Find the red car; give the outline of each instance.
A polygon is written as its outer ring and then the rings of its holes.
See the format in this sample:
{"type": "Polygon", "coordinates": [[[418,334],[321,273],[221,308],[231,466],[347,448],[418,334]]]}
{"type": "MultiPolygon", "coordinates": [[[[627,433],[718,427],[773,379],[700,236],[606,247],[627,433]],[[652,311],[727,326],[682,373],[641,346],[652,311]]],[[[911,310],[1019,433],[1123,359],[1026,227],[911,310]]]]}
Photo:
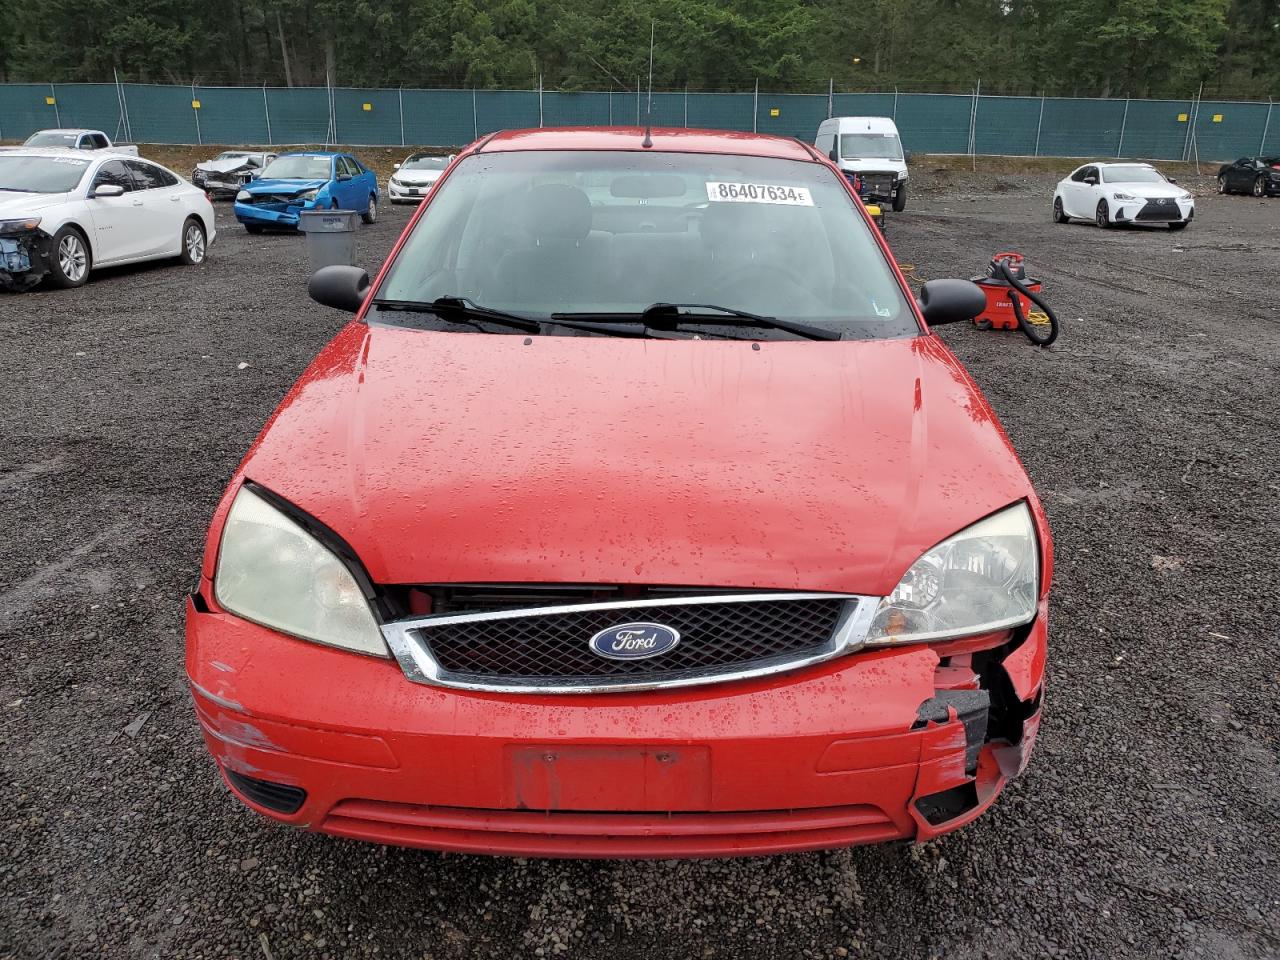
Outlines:
{"type": "Polygon", "coordinates": [[[848,183],[824,156],[794,139],[679,130],[594,129],[500,133],[477,142],[450,166],[374,281],[356,267],[325,267],[310,282],[313,298],[356,313],[288,393],[236,473],[212,520],[199,585],[187,604],[187,670],[205,740],[231,790],[252,809],[287,824],[352,838],[442,850],[529,856],[672,857],[770,853],[934,837],[975,819],[1027,763],[1041,716],[1051,559],[1049,531],[1032,486],[980,389],[927,325],[969,319],[984,307],[983,294],[964,280],[931,281],[915,300],[848,183]]]}

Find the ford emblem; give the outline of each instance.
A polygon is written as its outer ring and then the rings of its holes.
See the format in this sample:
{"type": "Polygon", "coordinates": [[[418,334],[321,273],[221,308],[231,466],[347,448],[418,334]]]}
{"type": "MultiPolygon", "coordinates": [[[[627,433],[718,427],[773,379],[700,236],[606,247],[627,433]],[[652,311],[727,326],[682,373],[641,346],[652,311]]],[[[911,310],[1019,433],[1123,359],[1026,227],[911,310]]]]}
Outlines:
{"type": "Polygon", "coordinates": [[[654,657],[670,651],[679,644],[680,636],[679,632],[669,627],[654,623],[638,622],[608,628],[597,633],[590,639],[589,646],[596,653],[603,657],[616,660],[634,660],[654,657]]]}

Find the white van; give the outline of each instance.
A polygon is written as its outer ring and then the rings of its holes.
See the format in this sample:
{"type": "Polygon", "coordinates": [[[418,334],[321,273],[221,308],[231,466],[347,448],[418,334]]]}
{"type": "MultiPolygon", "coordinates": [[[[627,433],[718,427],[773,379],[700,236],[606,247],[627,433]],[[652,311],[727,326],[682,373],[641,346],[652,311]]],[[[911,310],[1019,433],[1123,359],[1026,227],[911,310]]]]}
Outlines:
{"type": "Polygon", "coordinates": [[[864,196],[892,203],[893,211],[902,211],[906,205],[908,172],[906,162],[909,156],[904,152],[896,125],[892,119],[881,117],[834,117],[820,123],[815,141],[816,148],[828,156],[849,176],[857,174],[862,183],[864,196]]]}

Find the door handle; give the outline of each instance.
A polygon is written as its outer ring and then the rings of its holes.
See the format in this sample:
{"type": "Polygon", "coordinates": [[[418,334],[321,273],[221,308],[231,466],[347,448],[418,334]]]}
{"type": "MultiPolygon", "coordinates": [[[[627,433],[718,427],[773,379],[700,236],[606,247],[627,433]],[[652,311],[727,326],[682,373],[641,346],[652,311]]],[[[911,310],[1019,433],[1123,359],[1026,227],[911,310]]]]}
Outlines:
{"type": "Polygon", "coordinates": [[[170,202],[178,203],[179,202],[181,198],[177,196],[172,196],[169,198],[170,202]]]}
{"type": "Polygon", "coordinates": [[[143,206],[143,202],[140,200],[134,200],[132,203],[133,206],[138,207],[143,206]]]}

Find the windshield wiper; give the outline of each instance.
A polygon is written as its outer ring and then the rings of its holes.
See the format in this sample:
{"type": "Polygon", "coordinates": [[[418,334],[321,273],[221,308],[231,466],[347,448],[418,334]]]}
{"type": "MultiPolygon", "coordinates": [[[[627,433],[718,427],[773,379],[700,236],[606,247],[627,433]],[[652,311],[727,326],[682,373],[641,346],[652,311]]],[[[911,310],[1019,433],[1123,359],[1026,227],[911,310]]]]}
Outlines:
{"type": "Polygon", "coordinates": [[[709,317],[692,322],[697,323],[714,323],[726,326],[751,326],[784,330],[808,339],[819,340],[839,340],[842,336],[841,331],[824,328],[712,304],[655,302],[638,313],[556,313],[550,318],[557,321],[592,317],[604,322],[615,320],[619,322],[635,318],[655,329],[679,330],[688,317],[706,313],[723,313],[724,317],[709,317]],[[674,319],[674,323],[663,325],[660,321],[665,318],[674,319]]]}
{"type": "Polygon", "coordinates": [[[440,297],[432,301],[419,301],[376,298],[371,303],[380,309],[395,311],[433,313],[448,319],[452,316],[468,320],[484,320],[533,333],[541,333],[541,324],[535,319],[492,309],[478,305],[466,298],[456,297],[440,297]]]}
{"type": "Polygon", "coordinates": [[[641,323],[614,324],[555,319],[543,321],[482,306],[462,297],[439,297],[433,301],[419,301],[375,298],[373,305],[382,309],[395,311],[431,313],[447,318],[454,317],[464,323],[487,321],[532,333],[542,334],[545,326],[551,325],[622,337],[650,337],[662,339],[687,339],[689,335],[653,328],[641,323]]]}

